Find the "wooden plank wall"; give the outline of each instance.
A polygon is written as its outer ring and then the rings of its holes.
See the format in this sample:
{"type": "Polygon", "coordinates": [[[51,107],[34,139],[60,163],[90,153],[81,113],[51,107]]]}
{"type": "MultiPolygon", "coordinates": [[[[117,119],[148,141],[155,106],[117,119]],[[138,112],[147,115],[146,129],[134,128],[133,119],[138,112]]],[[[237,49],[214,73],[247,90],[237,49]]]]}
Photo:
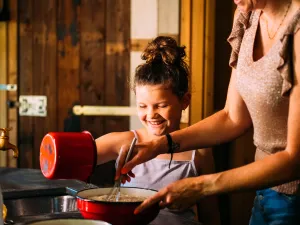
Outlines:
{"type": "MultiPolygon", "coordinates": [[[[130,74],[130,0],[106,0],[106,4],[104,9],[106,17],[104,25],[106,27],[104,35],[101,26],[97,27],[95,31],[100,31],[101,36],[105,38],[106,43],[105,48],[104,71],[99,73],[104,74],[104,80],[99,79],[98,83],[102,86],[99,87],[95,86],[95,90],[100,90],[93,95],[97,94],[99,101],[98,106],[102,100],[104,105],[129,106],[129,89],[128,82],[130,74]]],[[[115,132],[129,130],[129,117],[114,117],[108,116],[103,120],[103,133],[115,132]]],[[[115,171],[114,168],[114,162],[109,162],[109,163],[99,166],[94,174],[93,179],[93,183],[101,183],[112,184],[115,171]]],[[[99,62],[95,61],[97,67],[102,58],[100,54],[99,62]]],[[[98,40],[101,47],[101,38],[98,40]]],[[[95,15],[99,11],[94,11],[95,15]]],[[[103,51],[100,48],[99,51],[103,51]]]]}
{"type": "MultiPolygon", "coordinates": [[[[39,146],[44,135],[50,131],[76,131],[89,130],[95,138],[111,131],[121,131],[129,129],[129,117],[79,117],[73,115],[72,108],[74,104],[89,105],[112,105],[129,106],[129,90],[126,82],[129,75],[130,21],[130,0],[116,0],[28,0],[24,1],[20,0],[18,13],[19,21],[18,27],[19,37],[19,95],[46,95],[48,100],[47,117],[28,117],[23,116],[19,118],[19,136],[20,158],[19,167],[39,168],[39,146]]],[[[106,173],[105,182],[113,180],[113,166],[109,165],[110,173],[106,173]]],[[[102,182],[95,178],[95,182],[102,182]]]]}
{"type": "MultiPolygon", "coordinates": [[[[24,95],[33,95],[33,50],[33,26],[32,28],[33,20],[33,14],[32,10],[33,4],[33,0],[29,0],[27,1],[19,1],[18,9],[19,17],[19,27],[18,25],[19,38],[19,94],[24,95]]],[[[31,168],[33,167],[34,141],[34,132],[33,128],[34,126],[33,122],[34,118],[30,117],[19,117],[19,130],[18,128],[19,137],[18,144],[20,153],[19,158],[19,167],[25,167],[31,168]]]]}
{"type": "Polygon", "coordinates": [[[64,131],[81,131],[80,123],[76,124],[76,118],[73,122],[72,110],[72,106],[75,102],[80,103],[80,42],[79,44],[80,32],[79,21],[80,17],[80,9],[78,1],[61,1],[57,1],[57,29],[56,27],[57,35],[57,96],[58,118],[57,116],[58,125],[57,130],[64,131]]]}

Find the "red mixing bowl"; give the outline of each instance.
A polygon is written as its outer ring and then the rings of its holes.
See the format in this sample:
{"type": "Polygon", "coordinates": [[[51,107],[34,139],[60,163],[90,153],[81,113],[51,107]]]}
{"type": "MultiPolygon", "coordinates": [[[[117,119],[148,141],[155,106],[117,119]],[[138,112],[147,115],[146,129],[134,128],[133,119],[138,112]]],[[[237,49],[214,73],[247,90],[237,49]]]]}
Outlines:
{"type": "Polygon", "coordinates": [[[89,176],[91,175],[96,165],[97,161],[97,156],[96,145],[94,139],[91,134],[87,130],[82,132],[50,132],[44,137],[40,146],[40,164],[41,170],[44,176],[49,179],[77,179],[83,181],[88,181],[89,176]]]}
{"type": "MultiPolygon", "coordinates": [[[[104,201],[90,200],[89,197],[96,196],[106,195],[110,193],[111,188],[97,188],[95,189],[90,189],[81,191],[77,193],[77,206],[81,213],[84,218],[89,219],[100,220],[105,221],[114,225],[140,225],[149,224],[158,215],[159,211],[159,203],[153,205],[141,213],[137,215],[134,214],[134,209],[143,202],[142,201],[134,202],[112,202],[104,201]]],[[[124,194],[148,198],[156,193],[156,191],[147,189],[127,187],[120,187],[121,194],[124,194]]]]}

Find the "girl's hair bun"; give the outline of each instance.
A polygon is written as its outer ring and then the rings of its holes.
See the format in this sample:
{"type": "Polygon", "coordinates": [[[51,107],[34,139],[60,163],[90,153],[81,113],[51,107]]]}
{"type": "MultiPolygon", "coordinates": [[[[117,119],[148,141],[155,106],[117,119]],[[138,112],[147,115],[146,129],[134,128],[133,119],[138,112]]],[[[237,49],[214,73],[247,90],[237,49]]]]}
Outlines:
{"type": "Polygon", "coordinates": [[[149,43],[147,47],[141,56],[143,60],[146,60],[146,63],[142,63],[136,68],[134,80],[134,85],[133,87],[135,91],[136,85],[150,85],[165,84],[169,85],[172,90],[174,94],[181,98],[188,92],[188,88],[189,82],[188,83],[189,70],[188,66],[184,59],[185,55],[185,47],[178,46],[176,41],[173,38],[164,36],[159,36],[149,43]]]}
{"type": "Polygon", "coordinates": [[[169,65],[180,64],[184,57],[186,56],[185,51],[185,46],[181,47],[177,45],[177,43],[173,38],[164,36],[159,36],[149,43],[147,47],[143,53],[141,57],[144,60],[146,60],[146,63],[163,63],[167,65],[169,65]]]}

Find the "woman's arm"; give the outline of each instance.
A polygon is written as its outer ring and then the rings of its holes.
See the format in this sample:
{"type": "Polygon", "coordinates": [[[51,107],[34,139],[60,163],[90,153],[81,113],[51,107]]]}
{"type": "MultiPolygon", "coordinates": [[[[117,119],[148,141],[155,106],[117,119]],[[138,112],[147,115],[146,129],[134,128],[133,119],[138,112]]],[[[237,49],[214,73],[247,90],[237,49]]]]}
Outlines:
{"type": "MultiPolygon", "coordinates": [[[[209,147],[222,143],[230,141],[238,137],[244,133],[252,124],[250,116],[247,108],[244,102],[236,89],[235,84],[235,70],[233,69],[229,86],[228,90],[226,103],[224,109],[212,115],[193,125],[181,130],[176,131],[171,134],[172,138],[175,143],[179,143],[180,147],[179,151],[185,151],[191,149],[195,149],[209,147]]],[[[166,144],[164,151],[166,152],[167,148],[166,144]]]]}

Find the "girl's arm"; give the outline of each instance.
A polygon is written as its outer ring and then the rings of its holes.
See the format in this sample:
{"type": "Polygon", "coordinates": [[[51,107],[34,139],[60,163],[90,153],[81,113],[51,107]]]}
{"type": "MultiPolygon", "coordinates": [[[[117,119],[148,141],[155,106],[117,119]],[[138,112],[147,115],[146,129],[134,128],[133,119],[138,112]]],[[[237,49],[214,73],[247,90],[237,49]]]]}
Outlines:
{"type": "Polygon", "coordinates": [[[117,132],[109,133],[100,137],[96,139],[97,157],[97,164],[102,164],[112,160],[116,160],[119,154],[120,149],[122,145],[130,144],[134,136],[134,134],[130,131],[126,131],[128,132],[117,132]]]}

